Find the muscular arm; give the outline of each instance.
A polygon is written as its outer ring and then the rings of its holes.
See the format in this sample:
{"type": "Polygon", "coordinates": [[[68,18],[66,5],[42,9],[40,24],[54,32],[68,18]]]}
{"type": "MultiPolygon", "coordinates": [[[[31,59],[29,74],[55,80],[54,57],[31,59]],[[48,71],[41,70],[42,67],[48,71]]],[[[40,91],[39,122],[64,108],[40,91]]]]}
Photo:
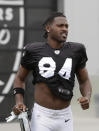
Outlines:
{"type": "Polygon", "coordinates": [[[82,97],[77,100],[80,102],[80,103],[83,109],[88,109],[89,108],[89,104],[92,90],[91,85],[89,78],[88,73],[86,69],[87,68],[81,68],[83,69],[79,69],[76,74],[77,76],[77,77],[79,84],[80,91],[82,95],[82,97]]]}
{"type": "MultiPolygon", "coordinates": [[[[21,88],[25,89],[25,80],[29,72],[30,71],[26,69],[20,65],[19,69],[16,75],[14,82],[14,87],[12,88],[21,88]]],[[[15,96],[16,106],[14,108],[15,112],[16,112],[16,107],[19,109],[22,108],[24,112],[25,108],[25,106],[23,104],[23,98],[22,94],[16,94],[15,96]]],[[[17,114],[18,113],[16,113],[16,114],[17,114]]]]}

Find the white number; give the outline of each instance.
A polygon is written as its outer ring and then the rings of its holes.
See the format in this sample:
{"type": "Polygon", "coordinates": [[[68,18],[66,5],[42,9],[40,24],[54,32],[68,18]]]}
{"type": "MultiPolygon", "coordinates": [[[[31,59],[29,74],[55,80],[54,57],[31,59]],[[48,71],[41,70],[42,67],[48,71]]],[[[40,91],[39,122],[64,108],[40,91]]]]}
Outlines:
{"type": "Polygon", "coordinates": [[[71,75],[72,63],[72,59],[71,58],[67,58],[65,61],[64,65],[63,66],[59,72],[58,74],[65,79],[69,79],[71,75]]]}
{"type": "MultiPolygon", "coordinates": [[[[43,57],[39,62],[38,67],[39,65],[39,72],[41,75],[42,76],[46,78],[48,78],[54,76],[54,73],[56,68],[56,64],[54,60],[50,57],[43,57]]],[[[61,77],[65,79],[69,79],[71,76],[72,63],[72,59],[71,58],[67,58],[65,61],[64,65],[62,67],[58,73],[61,77]]]]}
{"type": "MultiPolygon", "coordinates": [[[[0,32],[0,44],[2,45],[6,45],[10,40],[11,34],[10,36],[10,31],[7,29],[1,29],[0,32]]],[[[6,23],[4,26],[5,27],[7,27],[6,23]]]]}
{"type": "Polygon", "coordinates": [[[43,57],[39,62],[38,67],[39,65],[39,72],[41,75],[42,76],[46,78],[48,78],[54,76],[54,72],[56,68],[56,64],[52,58],[50,57],[43,57]]]}

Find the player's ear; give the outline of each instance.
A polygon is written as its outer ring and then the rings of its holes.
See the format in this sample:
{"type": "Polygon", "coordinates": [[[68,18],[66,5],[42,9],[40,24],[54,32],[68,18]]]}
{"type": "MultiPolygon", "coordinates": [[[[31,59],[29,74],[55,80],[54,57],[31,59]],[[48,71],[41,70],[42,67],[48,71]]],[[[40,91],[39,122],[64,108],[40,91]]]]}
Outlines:
{"type": "Polygon", "coordinates": [[[49,34],[50,30],[50,25],[46,25],[45,28],[45,29],[49,34]]]}

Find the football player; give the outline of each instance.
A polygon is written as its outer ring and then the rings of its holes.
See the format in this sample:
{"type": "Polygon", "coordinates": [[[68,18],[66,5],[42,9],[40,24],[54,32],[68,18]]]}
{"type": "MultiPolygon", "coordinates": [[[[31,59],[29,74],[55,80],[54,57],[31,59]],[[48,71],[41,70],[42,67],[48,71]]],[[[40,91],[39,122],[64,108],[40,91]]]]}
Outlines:
{"type": "Polygon", "coordinates": [[[45,32],[44,36],[47,40],[47,42],[37,42],[29,44],[26,45],[24,51],[23,55],[18,72],[17,71],[16,77],[14,83],[14,92],[16,104],[13,109],[14,113],[18,114],[23,111],[24,112],[26,108],[26,107],[23,102],[24,97],[25,85],[25,80],[29,72],[32,71],[34,79],[33,83],[35,88],[34,95],[34,105],[32,114],[31,125],[31,131],[73,131],[73,123],[72,119],[71,102],[73,95],[73,91],[75,80],[75,75],[76,75],[78,79],[81,96],[78,100],[83,110],[85,110],[89,108],[91,93],[91,85],[86,67],[86,61],[88,60],[85,47],[83,44],[74,42],[68,42],[66,41],[68,33],[68,23],[66,18],[65,15],[59,12],[57,12],[48,17],[48,18],[44,23],[44,28],[45,32]]]}

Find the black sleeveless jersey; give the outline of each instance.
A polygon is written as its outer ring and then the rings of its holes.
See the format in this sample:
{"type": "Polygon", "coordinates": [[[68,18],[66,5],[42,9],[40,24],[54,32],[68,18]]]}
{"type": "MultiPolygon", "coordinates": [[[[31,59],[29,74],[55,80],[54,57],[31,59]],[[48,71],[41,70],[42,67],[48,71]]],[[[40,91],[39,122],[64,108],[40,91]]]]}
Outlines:
{"type": "Polygon", "coordinates": [[[25,68],[33,71],[34,80],[34,84],[40,82],[44,82],[51,85],[48,87],[56,87],[60,84],[61,86],[63,83],[64,87],[71,89],[69,90],[73,90],[75,78],[75,74],[78,69],[81,68],[85,67],[85,66],[87,59],[86,51],[84,45],[79,43],[70,42],[66,42],[60,49],[54,49],[50,47],[48,43],[37,43],[27,44],[25,47],[21,61],[21,65],[25,68]]]}

